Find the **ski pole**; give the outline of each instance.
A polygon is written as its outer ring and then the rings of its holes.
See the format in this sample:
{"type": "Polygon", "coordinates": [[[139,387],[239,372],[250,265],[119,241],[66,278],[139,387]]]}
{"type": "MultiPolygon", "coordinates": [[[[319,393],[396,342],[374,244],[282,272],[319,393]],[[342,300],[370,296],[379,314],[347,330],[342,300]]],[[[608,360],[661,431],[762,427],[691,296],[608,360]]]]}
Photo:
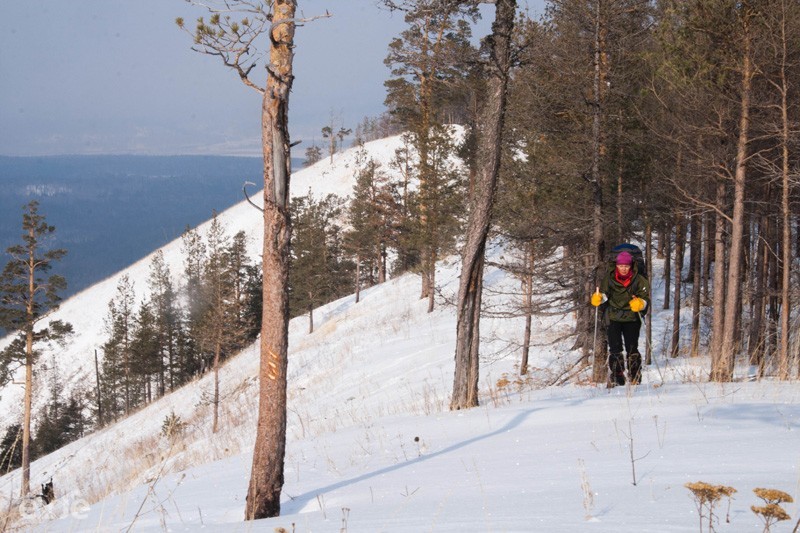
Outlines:
{"type": "Polygon", "coordinates": [[[593,357],[596,357],[596,342],[597,338],[598,318],[598,312],[599,306],[595,307],[595,318],[594,327],[593,348],[593,357]]]}
{"type": "MultiPolygon", "coordinates": [[[[599,306],[595,306],[595,319],[594,326],[593,347],[592,354],[593,352],[593,357],[596,361],[597,356],[596,347],[598,324],[599,306]]],[[[606,363],[608,379],[607,377],[607,386],[610,382],[611,372],[610,365],[610,361],[607,359],[606,363]]],[[[596,287],[596,292],[599,292],[599,287],[596,287]]]]}

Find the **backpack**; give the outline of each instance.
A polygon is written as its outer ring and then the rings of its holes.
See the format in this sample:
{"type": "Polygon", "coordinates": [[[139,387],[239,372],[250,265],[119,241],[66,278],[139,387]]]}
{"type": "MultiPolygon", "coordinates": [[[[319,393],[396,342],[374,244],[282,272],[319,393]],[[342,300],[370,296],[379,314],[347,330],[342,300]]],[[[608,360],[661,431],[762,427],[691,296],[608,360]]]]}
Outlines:
{"type": "Polygon", "coordinates": [[[609,257],[609,261],[614,264],[619,253],[626,251],[633,257],[633,259],[637,266],[638,272],[642,277],[647,278],[647,274],[646,263],[642,251],[638,246],[628,243],[623,243],[612,248],[609,257]]]}

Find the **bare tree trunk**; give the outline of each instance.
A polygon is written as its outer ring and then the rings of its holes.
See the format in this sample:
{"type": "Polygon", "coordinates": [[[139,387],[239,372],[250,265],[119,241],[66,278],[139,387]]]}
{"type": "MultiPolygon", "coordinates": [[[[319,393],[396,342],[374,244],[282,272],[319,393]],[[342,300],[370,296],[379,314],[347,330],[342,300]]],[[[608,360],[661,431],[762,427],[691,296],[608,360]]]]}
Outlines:
{"type": "MultiPolygon", "coordinates": [[[[33,332],[32,328],[28,328],[26,332],[26,353],[25,376],[24,410],[23,419],[22,460],[21,468],[22,470],[20,497],[25,498],[30,492],[30,464],[31,460],[30,455],[31,425],[32,395],[32,390],[33,382],[32,378],[33,360],[33,332]]],[[[31,269],[31,285],[33,282],[34,273],[31,269]]],[[[32,307],[27,315],[32,318],[32,307]]]]}
{"type": "MultiPolygon", "coordinates": [[[[592,262],[591,275],[587,276],[584,286],[584,294],[588,297],[595,289],[603,264],[605,253],[605,228],[603,213],[603,178],[600,167],[601,156],[605,151],[602,123],[604,108],[603,104],[604,100],[605,83],[607,76],[608,61],[606,53],[605,30],[603,15],[603,0],[596,0],[595,8],[594,33],[593,86],[592,119],[592,166],[590,182],[592,187],[593,199],[592,230],[592,242],[594,255],[592,262]]],[[[607,366],[605,357],[601,360],[594,354],[592,378],[593,382],[598,383],[605,381],[607,374],[607,366]]]]}
{"type": "Polygon", "coordinates": [[[470,408],[478,405],[480,319],[485,247],[491,220],[502,146],[502,134],[507,95],[511,42],[516,10],[516,0],[497,0],[495,7],[495,18],[490,39],[492,50],[485,106],[482,113],[481,128],[478,133],[477,173],[474,194],[471,199],[465,247],[463,252],[457,304],[457,332],[455,358],[455,370],[453,392],[450,406],[451,410],[470,408]]]}
{"type": "Polygon", "coordinates": [[[288,342],[288,293],[289,247],[291,228],[288,205],[291,168],[288,122],[288,102],[293,79],[292,67],[296,0],[274,0],[273,8],[269,73],[262,106],[262,139],[264,162],[264,234],[262,262],[263,282],[263,317],[261,331],[261,349],[259,403],[258,420],[251,475],[246,502],[245,519],[250,520],[278,516],[280,512],[280,499],[284,478],[284,463],[286,440],[286,397],[288,342]]]}
{"type": "Polygon", "coordinates": [[[532,325],[533,268],[535,259],[534,250],[534,242],[531,240],[528,244],[528,249],[525,261],[525,271],[523,279],[523,290],[525,322],[520,370],[520,375],[526,375],[528,371],[528,366],[532,325]]]}
{"type": "MultiPolygon", "coordinates": [[[[739,284],[742,268],[743,237],[745,217],[745,199],[747,147],[749,140],[750,105],[753,70],[750,57],[751,39],[749,24],[750,13],[744,13],[743,18],[743,29],[742,36],[744,45],[742,71],[742,86],[739,131],[737,146],[736,167],[734,179],[734,197],[727,288],[726,286],[725,313],[721,352],[722,359],[720,369],[722,373],[717,375],[718,381],[730,381],[733,376],[736,346],[737,306],[739,294],[739,284]]],[[[750,10],[751,6],[744,6],[744,10],[750,10]]]]}
{"type": "Polygon", "coordinates": [[[356,255],[356,264],[354,286],[355,284],[355,303],[359,303],[360,299],[360,270],[361,266],[360,255],[356,255]]]}
{"type": "Polygon", "coordinates": [[[754,269],[755,283],[755,290],[752,298],[751,313],[751,323],[748,346],[750,364],[758,366],[759,370],[759,377],[763,376],[764,367],[766,320],[765,321],[768,266],[767,236],[763,233],[768,229],[767,217],[763,214],[760,218],[759,236],[755,254],[756,264],[754,269]]]}
{"type": "Polygon", "coordinates": [[[712,237],[712,220],[707,213],[703,213],[703,246],[702,277],[702,299],[707,302],[709,298],[709,281],[711,277],[712,253],[712,243],[714,240],[712,237]]]}
{"type": "Polygon", "coordinates": [[[671,344],[671,357],[678,357],[680,348],[680,317],[682,302],[682,269],[684,258],[685,235],[684,230],[685,221],[683,216],[679,215],[676,225],[675,232],[674,267],[674,286],[673,322],[671,344]]]}
{"type": "Polygon", "coordinates": [[[436,264],[438,259],[436,247],[432,246],[430,250],[430,254],[428,276],[429,282],[427,298],[428,300],[428,307],[427,312],[429,313],[433,312],[435,303],[436,264]]]}
{"type": "Polygon", "coordinates": [[[692,332],[690,353],[690,357],[697,357],[699,353],[700,336],[701,296],[702,259],[701,254],[702,245],[701,240],[702,224],[700,214],[694,213],[691,218],[691,229],[692,269],[692,332]]]}
{"type": "Polygon", "coordinates": [[[770,225],[772,229],[770,233],[770,246],[776,251],[768,255],[767,301],[766,330],[765,334],[766,340],[765,353],[770,360],[776,363],[778,376],[782,372],[780,368],[781,362],[779,358],[778,326],[780,314],[779,295],[779,290],[778,253],[781,247],[777,224],[777,220],[770,217],[771,221],[770,225]]]}
{"type": "Polygon", "coordinates": [[[386,259],[387,255],[386,248],[386,243],[381,242],[379,246],[378,267],[378,283],[381,284],[386,281],[386,259]]]}
{"type": "Polygon", "coordinates": [[[713,282],[713,310],[711,348],[711,379],[715,381],[724,381],[725,377],[723,356],[721,352],[725,309],[725,274],[726,270],[725,259],[725,251],[726,245],[724,235],[725,220],[722,214],[725,208],[725,183],[718,179],[716,195],[715,240],[715,249],[713,282]]]}
{"type": "Polygon", "coordinates": [[[782,129],[781,141],[782,163],[782,194],[781,198],[782,244],[781,308],[780,323],[779,374],[779,378],[783,380],[789,379],[790,375],[789,346],[789,323],[791,311],[790,290],[791,280],[790,276],[792,263],[791,248],[792,239],[791,216],[789,200],[790,196],[789,165],[789,129],[788,106],[788,83],[786,71],[787,61],[786,12],[786,4],[782,1],[781,32],[782,55],[781,70],[781,107],[782,129]]]}
{"type": "Polygon", "coordinates": [[[664,262],[664,271],[663,275],[664,283],[664,296],[663,309],[666,310],[671,307],[671,280],[672,276],[671,272],[672,258],[672,229],[671,225],[668,221],[664,226],[663,232],[664,252],[665,261],[664,262]]]}
{"type": "Polygon", "coordinates": [[[219,369],[221,350],[221,346],[219,340],[215,341],[214,366],[214,387],[213,410],[213,416],[212,433],[216,434],[218,430],[219,410],[219,369]]]}

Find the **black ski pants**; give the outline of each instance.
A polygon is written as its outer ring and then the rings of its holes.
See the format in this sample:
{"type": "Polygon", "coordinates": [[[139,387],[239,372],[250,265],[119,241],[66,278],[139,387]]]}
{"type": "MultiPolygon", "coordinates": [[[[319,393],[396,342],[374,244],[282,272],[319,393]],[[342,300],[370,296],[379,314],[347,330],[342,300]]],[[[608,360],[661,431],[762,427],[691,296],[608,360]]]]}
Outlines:
{"type": "Polygon", "coordinates": [[[627,369],[632,383],[639,383],[641,379],[641,356],[638,349],[638,340],[642,321],[637,320],[633,322],[623,322],[611,321],[607,328],[607,333],[609,348],[609,369],[611,373],[610,379],[620,385],[625,384],[625,372],[626,362],[623,358],[623,342],[627,361],[627,369]]]}

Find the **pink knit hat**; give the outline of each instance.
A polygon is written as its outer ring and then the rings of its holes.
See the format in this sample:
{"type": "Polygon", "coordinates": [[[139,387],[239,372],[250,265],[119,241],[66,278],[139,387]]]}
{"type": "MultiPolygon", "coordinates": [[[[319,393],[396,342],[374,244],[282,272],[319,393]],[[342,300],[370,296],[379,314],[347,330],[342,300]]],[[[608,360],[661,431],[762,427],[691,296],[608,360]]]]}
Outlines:
{"type": "Polygon", "coordinates": [[[631,254],[626,251],[621,251],[623,252],[619,253],[616,259],[616,264],[621,265],[633,265],[633,258],[631,254]]]}

